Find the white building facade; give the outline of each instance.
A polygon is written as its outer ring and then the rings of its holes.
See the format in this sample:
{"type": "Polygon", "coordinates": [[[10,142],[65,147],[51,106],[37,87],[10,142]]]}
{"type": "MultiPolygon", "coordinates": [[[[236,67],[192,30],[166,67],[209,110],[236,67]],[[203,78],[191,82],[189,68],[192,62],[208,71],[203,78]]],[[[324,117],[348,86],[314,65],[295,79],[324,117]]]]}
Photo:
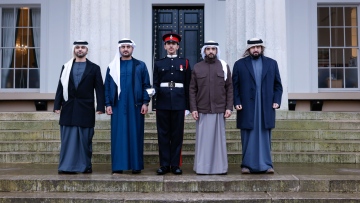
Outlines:
{"type": "Polygon", "coordinates": [[[282,108],[299,111],[360,111],[358,41],[360,0],[149,0],[64,0],[60,1],[46,0],[0,0],[0,17],[1,27],[0,62],[1,66],[0,77],[0,111],[30,111],[43,110],[52,111],[52,105],[62,66],[72,56],[71,51],[73,41],[81,39],[89,42],[88,59],[101,66],[104,78],[106,69],[117,49],[117,42],[122,38],[131,38],[137,45],[133,53],[134,57],[144,61],[147,65],[151,77],[153,61],[164,56],[161,39],[162,34],[171,31],[179,33],[183,38],[179,55],[188,58],[194,64],[200,60],[200,48],[205,41],[212,40],[219,42],[221,51],[221,58],[228,62],[230,69],[241,56],[245,50],[247,40],[255,36],[264,40],[266,49],[264,54],[278,61],[284,89],[282,108]]]}

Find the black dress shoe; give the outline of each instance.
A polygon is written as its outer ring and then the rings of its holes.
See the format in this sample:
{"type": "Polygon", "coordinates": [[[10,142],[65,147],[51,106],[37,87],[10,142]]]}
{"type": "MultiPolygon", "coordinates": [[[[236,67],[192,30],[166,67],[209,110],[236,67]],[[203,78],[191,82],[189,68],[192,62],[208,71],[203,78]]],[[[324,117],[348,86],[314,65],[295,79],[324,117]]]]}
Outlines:
{"type": "Polygon", "coordinates": [[[88,173],[92,173],[92,171],[93,173],[92,168],[90,168],[86,170],[82,173],[86,173],[84,174],[88,173]]]}
{"type": "Polygon", "coordinates": [[[113,176],[115,174],[122,174],[124,172],[121,170],[117,170],[119,171],[112,171],[113,176]]]}
{"type": "Polygon", "coordinates": [[[141,170],[132,170],[132,174],[137,174],[141,173],[141,170]]]}
{"type": "Polygon", "coordinates": [[[181,171],[180,167],[176,166],[172,167],[171,166],[171,170],[173,174],[178,175],[182,174],[182,169],[181,171]]]}
{"type": "Polygon", "coordinates": [[[170,172],[170,167],[166,166],[162,166],[156,171],[158,175],[163,175],[169,172],[170,172]]]}
{"type": "Polygon", "coordinates": [[[58,174],[78,174],[75,172],[61,171],[60,171],[59,169],[58,174]]]}

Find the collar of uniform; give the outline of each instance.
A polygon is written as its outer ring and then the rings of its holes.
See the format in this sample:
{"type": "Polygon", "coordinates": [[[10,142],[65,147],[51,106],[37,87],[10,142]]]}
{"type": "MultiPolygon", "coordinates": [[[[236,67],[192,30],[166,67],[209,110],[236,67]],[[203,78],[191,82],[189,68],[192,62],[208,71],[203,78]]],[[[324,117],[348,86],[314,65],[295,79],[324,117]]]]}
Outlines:
{"type": "Polygon", "coordinates": [[[178,56],[176,55],[167,55],[168,58],[176,58],[178,56]]]}

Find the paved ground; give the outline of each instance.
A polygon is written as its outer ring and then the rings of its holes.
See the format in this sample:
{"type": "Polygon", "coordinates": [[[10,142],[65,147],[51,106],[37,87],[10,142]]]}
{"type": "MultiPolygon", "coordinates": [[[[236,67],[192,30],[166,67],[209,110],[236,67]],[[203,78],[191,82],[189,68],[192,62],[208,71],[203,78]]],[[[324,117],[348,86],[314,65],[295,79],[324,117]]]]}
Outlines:
{"type": "MultiPolygon", "coordinates": [[[[319,164],[297,163],[274,163],[275,175],[360,175],[360,164],[331,164],[323,163],[319,164]]],[[[57,175],[57,164],[38,164],[28,163],[20,164],[4,163],[0,163],[0,175],[57,175]]],[[[111,164],[93,164],[93,174],[102,175],[111,174],[111,164]]],[[[140,175],[156,175],[156,170],[159,165],[145,165],[145,168],[140,175]]],[[[230,164],[229,167],[228,175],[240,175],[240,166],[236,164],[230,164]]],[[[192,165],[187,164],[182,166],[184,176],[185,175],[192,175],[196,176],[192,169],[192,165]]],[[[125,171],[124,174],[131,174],[131,171],[125,171]]],[[[171,173],[166,175],[172,175],[171,173]]],[[[250,175],[256,175],[255,173],[250,175]]]]}

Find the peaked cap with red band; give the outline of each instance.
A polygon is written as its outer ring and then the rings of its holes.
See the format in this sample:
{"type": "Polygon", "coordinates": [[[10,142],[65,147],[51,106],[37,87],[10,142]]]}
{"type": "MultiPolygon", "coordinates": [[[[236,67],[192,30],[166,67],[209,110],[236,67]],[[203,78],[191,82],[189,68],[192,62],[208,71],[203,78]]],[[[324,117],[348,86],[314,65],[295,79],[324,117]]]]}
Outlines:
{"type": "Polygon", "coordinates": [[[164,34],[162,38],[165,43],[168,42],[174,42],[178,43],[182,40],[181,39],[180,35],[179,35],[175,33],[166,33],[168,34],[164,34]]]}

